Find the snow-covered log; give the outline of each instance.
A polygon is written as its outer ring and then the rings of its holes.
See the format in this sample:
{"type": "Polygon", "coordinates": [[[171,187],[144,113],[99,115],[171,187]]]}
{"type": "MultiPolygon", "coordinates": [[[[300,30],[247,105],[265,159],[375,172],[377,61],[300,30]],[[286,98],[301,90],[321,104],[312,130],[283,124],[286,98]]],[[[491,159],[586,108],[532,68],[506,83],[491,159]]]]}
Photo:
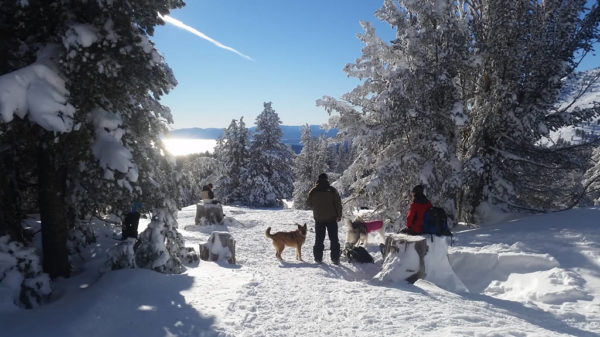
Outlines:
{"type": "Polygon", "coordinates": [[[215,204],[211,203],[206,203],[203,202],[196,204],[197,208],[196,212],[195,223],[196,225],[207,224],[222,224],[224,216],[222,207],[220,203],[215,204]]]}
{"type": "Polygon", "coordinates": [[[397,282],[403,280],[413,283],[420,279],[424,279],[450,291],[459,291],[468,292],[467,288],[456,275],[449,264],[448,255],[448,238],[429,235],[423,236],[414,236],[402,234],[391,234],[386,237],[386,241],[383,251],[384,260],[381,271],[374,278],[384,281],[397,282]]]}
{"type": "Polygon", "coordinates": [[[231,264],[235,264],[235,241],[229,232],[214,231],[216,232],[212,232],[207,242],[199,245],[199,254],[201,260],[210,261],[226,261],[231,264]]]}

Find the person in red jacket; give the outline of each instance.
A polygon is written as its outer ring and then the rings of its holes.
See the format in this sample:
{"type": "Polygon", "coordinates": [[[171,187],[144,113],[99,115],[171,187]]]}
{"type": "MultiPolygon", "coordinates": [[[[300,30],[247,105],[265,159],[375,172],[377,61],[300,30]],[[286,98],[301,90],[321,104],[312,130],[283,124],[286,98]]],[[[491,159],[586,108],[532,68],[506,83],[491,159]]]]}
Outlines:
{"type": "Polygon", "coordinates": [[[404,233],[412,235],[417,235],[422,233],[422,227],[425,214],[428,209],[432,207],[431,202],[425,197],[424,193],[424,189],[423,185],[418,185],[413,188],[412,193],[412,202],[409,209],[406,220],[406,227],[401,230],[401,233],[404,233]]]}

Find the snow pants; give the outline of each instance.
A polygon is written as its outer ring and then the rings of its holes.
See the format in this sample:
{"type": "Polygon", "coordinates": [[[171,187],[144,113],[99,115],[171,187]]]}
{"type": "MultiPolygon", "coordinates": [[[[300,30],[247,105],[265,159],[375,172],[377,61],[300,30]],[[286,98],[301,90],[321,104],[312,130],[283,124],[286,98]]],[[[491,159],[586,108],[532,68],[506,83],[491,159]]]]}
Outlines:
{"type": "Polygon", "coordinates": [[[339,261],[340,257],[340,245],[338,235],[338,226],[337,222],[321,222],[315,221],[315,235],[316,233],[315,243],[313,247],[313,253],[315,262],[321,262],[323,258],[324,242],[326,231],[329,237],[331,254],[330,252],[331,261],[339,261]]]}

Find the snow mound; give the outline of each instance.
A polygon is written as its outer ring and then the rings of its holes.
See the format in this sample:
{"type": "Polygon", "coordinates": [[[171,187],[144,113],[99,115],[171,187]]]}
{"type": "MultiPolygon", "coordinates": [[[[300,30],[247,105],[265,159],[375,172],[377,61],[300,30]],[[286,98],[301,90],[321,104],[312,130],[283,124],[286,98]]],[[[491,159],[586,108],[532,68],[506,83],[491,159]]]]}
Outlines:
{"type": "Polygon", "coordinates": [[[521,250],[524,244],[518,242],[510,246],[503,244],[497,244],[481,247],[465,247],[455,248],[449,258],[453,269],[470,291],[478,293],[482,292],[494,281],[498,280],[503,281],[508,279],[510,275],[514,273],[525,274],[555,268],[559,265],[555,258],[547,254],[528,253],[521,250]]]}
{"type": "Polygon", "coordinates": [[[571,302],[579,300],[592,300],[585,290],[585,280],[577,273],[559,268],[554,268],[550,270],[523,274],[511,274],[506,281],[494,281],[485,289],[484,294],[498,298],[508,300],[528,302],[540,302],[548,304],[562,304],[566,302],[571,302]]]}
{"type": "Polygon", "coordinates": [[[429,249],[425,257],[425,277],[424,279],[433,283],[444,289],[455,292],[468,292],[468,289],[457,275],[456,275],[449,262],[448,255],[448,239],[445,237],[440,237],[432,236],[426,239],[429,249]]]}

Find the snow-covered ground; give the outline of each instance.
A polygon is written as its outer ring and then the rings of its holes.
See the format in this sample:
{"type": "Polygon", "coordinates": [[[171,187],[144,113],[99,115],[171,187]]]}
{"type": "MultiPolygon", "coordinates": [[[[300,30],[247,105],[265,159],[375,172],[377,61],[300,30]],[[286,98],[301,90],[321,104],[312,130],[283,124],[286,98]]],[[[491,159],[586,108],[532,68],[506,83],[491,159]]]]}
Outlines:
{"type": "MultiPolygon", "coordinates": [[[[313,264],[312,251],[314,232],[310,212],[287,209],[251,209],[225,206],[226,226],[194,226],[195,206],[183,208],[179,215],[180,228],[188,246],[196,247],[214,231],[228,230],[236,240],[236,265],[201,261],[181,275],[165,275],[146,270],[123,270],[100,274],[98,270],[109,246],[120,243],[111,238],[119,231],[108,224],[97,228],[98,241],[83,256],[72,278],[60,280],[54,284],[55,293],[51,303],[32,310],[18,309],[0,300],[0,336],[26,336],[344,336],[600,336],[600,209],[579,209],[566,212],[526,217],[491,227],[458,231],[449,258],[456,274],[471,291],[457,293],[446,291],[443,286],[420,280],[413,285],[404,282],[386,283],[372,279],[382,265],[378,238],[373,234],[368,248],[376,260],[376,264],[354,265],[344,261],[338,266],[331,264],[326,250],[323,264],[313,264]],[[274,248],[264,234],[266,227],[271,226],[273,232],[295,229],[294,222],[309,224],[308,238],[302,250],[304,262],[294,261],[294,249],[286,248],[283,254],[285,262],[276,261],[274,248]]],[[[342,242],[346,230],[340,228],[342,242]]]]}

